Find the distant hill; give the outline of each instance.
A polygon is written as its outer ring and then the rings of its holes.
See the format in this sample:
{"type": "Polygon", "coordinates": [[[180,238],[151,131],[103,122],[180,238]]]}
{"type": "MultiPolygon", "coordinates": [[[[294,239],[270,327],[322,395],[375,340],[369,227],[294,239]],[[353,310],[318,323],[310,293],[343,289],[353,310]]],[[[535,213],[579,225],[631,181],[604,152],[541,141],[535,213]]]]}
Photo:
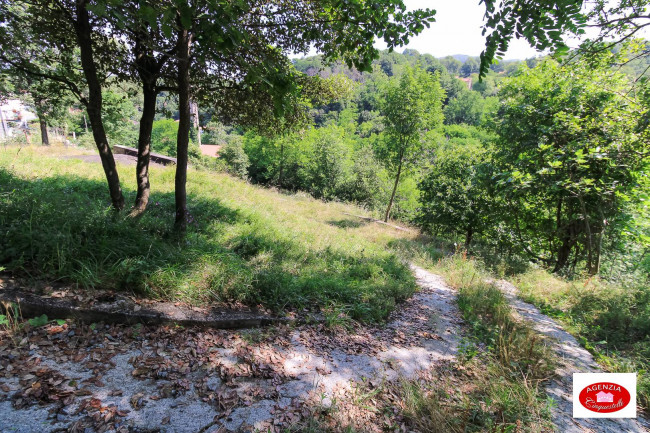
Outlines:
{"type": "Polygon", "coordinates": [[[456,55],[452,55],[452,57],[458,60],[463,63],[470,57],[474,57],[464,54],[454,54],[456,55]]]}

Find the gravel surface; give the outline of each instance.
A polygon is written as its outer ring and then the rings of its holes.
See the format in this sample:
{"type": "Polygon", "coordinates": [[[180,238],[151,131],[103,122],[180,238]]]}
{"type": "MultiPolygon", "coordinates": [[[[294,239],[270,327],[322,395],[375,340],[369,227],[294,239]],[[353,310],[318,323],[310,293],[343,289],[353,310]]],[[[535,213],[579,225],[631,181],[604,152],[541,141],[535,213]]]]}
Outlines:
{"type": "Polygon", "coordinates": [[[329,407],[341,395],[362,382],[378,383],[400,377],[414,377],[419,371],[431,368],[435,363],[454,358],[460,336],[460,319],[453,291],[438,277],[422,269],[413,267],[420,291],[396,310],[386,326],[331,330],[319,325],[296,327],[282,326],[249,331],[211,330],[168,326],[82,325],[71,321],[18,330],[12,334],[0,334],[0,432],[36,433],[57,431],[98,432],[138,432],[151,431],[189,433],[265,430],[279,431],[304,415],[305,404],[329,407]]]}

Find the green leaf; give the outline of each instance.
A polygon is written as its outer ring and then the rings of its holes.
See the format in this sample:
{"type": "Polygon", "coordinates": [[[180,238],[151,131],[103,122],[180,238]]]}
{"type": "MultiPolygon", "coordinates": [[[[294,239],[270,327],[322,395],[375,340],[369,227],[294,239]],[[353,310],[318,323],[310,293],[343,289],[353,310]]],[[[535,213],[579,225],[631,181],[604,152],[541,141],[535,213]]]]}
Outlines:
{"type": "Polygon", "coordinates": [[[43,315],[28,320],[28,322],[31,326],[36,327],[40,327],[45,325],[48,323],[48,319],[47,315],[43,314],[43,315]]]}

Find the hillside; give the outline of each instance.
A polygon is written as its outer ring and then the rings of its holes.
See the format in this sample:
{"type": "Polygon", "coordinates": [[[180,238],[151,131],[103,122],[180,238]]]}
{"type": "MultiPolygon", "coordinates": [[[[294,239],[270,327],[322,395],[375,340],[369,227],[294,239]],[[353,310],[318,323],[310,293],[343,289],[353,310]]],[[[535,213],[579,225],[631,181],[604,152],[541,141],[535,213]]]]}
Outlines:
{"type": "MultiPolygon", "coordinates": [[[[324,203],[303,194],[289,194],[254,186],[226,174],[190,170],[188,186],[190,197],[190,227],[185,239],[176,238],[171,227],[174,211],[174,168],[153,167],[151,175],[154,187],[149,211],[137,221],[126,214],[114,215],[107,203],[100,164],[81,161],[72,157],[84,152],[77,149],[6,147],[0,151],[0,266],[19,275],[76,284],[84,287],[126,290],[162,299],[179,301],[260,304],[274,311],[308,309],[348,314],[352,318],[367,321],[382,321],[397,303],[414,293],[415,284],[407,265],[395,254],[419,235],[416,231],[406,232],[351,216],[365,214],[361,208],[334,202],[324,203]]],[[[119,169],[128,203],[134,198],[134,167],[120,164],[119,169]]]]}

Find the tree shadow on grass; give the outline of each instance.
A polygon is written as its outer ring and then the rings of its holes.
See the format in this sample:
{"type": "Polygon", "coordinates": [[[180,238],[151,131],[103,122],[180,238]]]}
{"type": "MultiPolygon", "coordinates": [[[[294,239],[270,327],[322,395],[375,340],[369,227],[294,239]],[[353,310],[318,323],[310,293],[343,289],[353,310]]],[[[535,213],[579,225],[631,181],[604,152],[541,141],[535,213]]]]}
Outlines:
{"type": "Polygon", "coordinates": [[[370,222],[366,220],[344,219],[339,220],[331,220],[326,222],[330,225],[344,229],[351,228],[359,228],[366,225],[370,222]]]}
{"type": "MultiPolygon", "coordinates": [[[[0,266],[15,274],[48,281],[59,280],[84,287],[125,290],[159,299],[187,301],[201,305],[240,302],[250,305],[261,304],[277,312],[307,308],[342,312],[355,319],[373,322],[383,320],[396,304],[414,293],[415,284],[411,272],[393,255],[348,255],[332,249],[314,250],[296,240],[295,235],[256,214],[224,206],[217,198],[195,195],[188,197],[191,222],[185,235],[180,237],[173,229],[174,193],[152,193],[148,210],[139,219],[130,218],[127,212],[116,213],[110,208],[104,182],[76,176],[59,176],[25,179],[0,168],[0,266]]],[[[134,199],[134,191],[125,191],[127,203],[134,199]]]]}

